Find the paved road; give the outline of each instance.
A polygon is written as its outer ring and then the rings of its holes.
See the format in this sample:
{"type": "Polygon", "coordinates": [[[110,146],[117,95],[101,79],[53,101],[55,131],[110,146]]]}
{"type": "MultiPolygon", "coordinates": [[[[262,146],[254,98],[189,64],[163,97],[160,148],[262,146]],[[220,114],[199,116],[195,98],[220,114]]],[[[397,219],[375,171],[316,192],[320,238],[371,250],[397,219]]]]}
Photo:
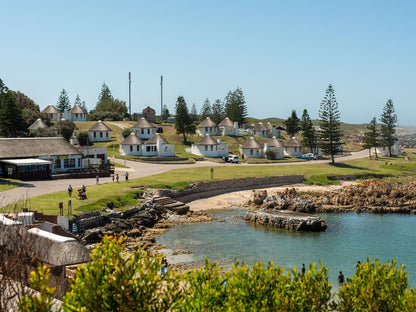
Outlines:
{"type": "MultiPolygon", "coordinates": [[[[0,193],[0,207],[33,197],[65,190],[70,183],[75,191],[83,185],[87,186],[96,184],[96,178],[86,178],[84,179],[72,179],[50,180],[24,182],[24,186],[5,191],[0,193]]],[[[118,159],[114,161],[129,167],[128,169],[122,168],[116,168],[116,173],[120,174],[120,181],[123,181],[125,172],[129,171],[129,179],[133,179],[165,172],[174,169],[197,167],[232,166],[250,166],[267,165],[265,164],[228,164],[206,161],[197,162],[194,164],[150,164],[142,162],[138,162],[118,159]]],[[[368,157],[368,151],[364,150],[348,156],[338,158],[336,162],[368,157]]],[[[291,163],[282,163],[270,164],[270,166],[283,165],[291,164],[292,165],[298,165],[305,164],[305,162],[295,162],[291,163]]],[[[307,162],[311,165],[330,162],[327,160],[316,160],[307,162]]],[[[107,183],[112,181],[111,177],[100,178],[100,184],[107,183]]]]}

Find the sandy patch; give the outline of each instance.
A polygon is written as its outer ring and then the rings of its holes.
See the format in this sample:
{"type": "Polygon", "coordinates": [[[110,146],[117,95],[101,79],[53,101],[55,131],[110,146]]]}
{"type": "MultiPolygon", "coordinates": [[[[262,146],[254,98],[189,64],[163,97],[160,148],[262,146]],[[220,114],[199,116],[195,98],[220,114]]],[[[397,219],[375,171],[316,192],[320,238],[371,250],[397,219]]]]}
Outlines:
{"type": "MultiPolygon", "coordinates": [[[[193,201],[186,203],[190,206],[190,210],[197,211],[215,209],[233,209],[244,208],[246,203],[250,198],[253,190],[244,190],[220,195],[193,201]]],[[[350,181],[346,181],[336,185],[323,186],[315,185],[294,184],[278,187],[267,188],[257,189],[258,190],[267,190],[268,193],[271,194],[277,191],[282,191],[287,188],[295,188],[299,192],[320,192],[337,190],[345,186],[351,185],[357,183],[350,181]]]]}

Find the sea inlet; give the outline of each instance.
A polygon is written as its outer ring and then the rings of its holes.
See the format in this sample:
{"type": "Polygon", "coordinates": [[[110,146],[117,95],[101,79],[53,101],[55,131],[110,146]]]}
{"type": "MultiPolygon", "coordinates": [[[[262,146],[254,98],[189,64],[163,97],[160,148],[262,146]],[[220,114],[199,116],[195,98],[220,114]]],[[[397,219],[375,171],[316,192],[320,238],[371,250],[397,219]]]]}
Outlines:
{"type": "Polygon", "coordinates": [[[300,268],[303,262],[307,268],[309,263],[322,261],[323,266],[329,267],[329,280],[335,289],[338,288],[336,280],[339,271],[343,271],[345,277],[351,277],[355,271],[357,261],[365,262],[367,258],[378,259],[383,263],[393,259],[397,260],[398,265],[405,264],[410,286],[416,287],[416,250],[414,240],[416,236],[416,215],[351,213],[337,214],[316,214],[326,221],[328,228],[327,232],[300,232],[271,228],[247,222],[240,218],[246,214],[246,209],[233,209],[231,210],[210,210],[205,212],[209,215],[215,217],[216,221],[211,222],[180,225],[173,228],[156,239],[157,243],[166,245],[168,252],[190,250],[190,254],[178,256],[167,256],[173,262],[182,262],[191,267],[204,265],[205,257],[226,267],[230,267],[234,260],[248,264],[262,261],[266,263],[270,261],[287,269],[300,268]]]}

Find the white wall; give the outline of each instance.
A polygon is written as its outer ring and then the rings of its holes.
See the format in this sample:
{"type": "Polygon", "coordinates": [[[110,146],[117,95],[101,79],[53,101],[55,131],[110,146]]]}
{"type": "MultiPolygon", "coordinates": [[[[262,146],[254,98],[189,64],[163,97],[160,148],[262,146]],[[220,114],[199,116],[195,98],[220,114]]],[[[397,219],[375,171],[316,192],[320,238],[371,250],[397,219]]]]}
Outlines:
{"type": "Polygon", "coordinates": [[[201,156],[217,158],[220,157],[228,156],[228,144],[221,144],[223,143],[216,145],[197,145],[193,144],[191,149],[191,153],[201,156]]]}
{"type": "Polygon", "coordinates": [[[107,131],[88,131],[89,139],[90,142],[106,142],[111,141],[111,132],[107,131]],[[95,136],[94,138],[94,134],[95,132],[95,136]]]}

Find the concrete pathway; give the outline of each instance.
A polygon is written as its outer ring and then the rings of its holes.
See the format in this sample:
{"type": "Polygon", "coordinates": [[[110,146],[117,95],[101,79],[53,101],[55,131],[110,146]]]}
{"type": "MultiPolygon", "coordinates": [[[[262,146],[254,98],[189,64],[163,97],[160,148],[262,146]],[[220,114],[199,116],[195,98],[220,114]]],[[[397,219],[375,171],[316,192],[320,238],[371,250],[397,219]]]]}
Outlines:
{"type": "MultiPolygon", "coordinates": [[[[71,184],[75,192],[84,185],[88,186],[96,184],[96,178],[86,178],[82,179],[71,179],[49,180],[33,181],[23,182],[24,186],[0,192],[0,208],[22,200],[28,200],[29,198],[61,191],[67,190],[69,184],[71,184]]],[[[205,167],[232,166],[260,166],[268,165],[272,166],[281,165],[298,165],[305,164],[305,162],[282,163],[270,164],[249,164],[245,163],[239,164],[229,164],[206,161],[197,162],[194,164],[154,164],[118,159],[114,161],[130,168],[115,168],[115,173],[119,173],[120,181],[124,181],[125,177],[125,171],[129,172],[129,180],[161,173],[174,169],[205,167]]],[[[337,162],[367,157],[369,152],[365,150],[343,157],[336,158],[337,162]]],[[[306,163],[311,165],[330,162],[328,160],[313,160],[306,163]]],[[[99,180],[100,184],[112,182],[112,177],[103,177],[99,180]]]]}

